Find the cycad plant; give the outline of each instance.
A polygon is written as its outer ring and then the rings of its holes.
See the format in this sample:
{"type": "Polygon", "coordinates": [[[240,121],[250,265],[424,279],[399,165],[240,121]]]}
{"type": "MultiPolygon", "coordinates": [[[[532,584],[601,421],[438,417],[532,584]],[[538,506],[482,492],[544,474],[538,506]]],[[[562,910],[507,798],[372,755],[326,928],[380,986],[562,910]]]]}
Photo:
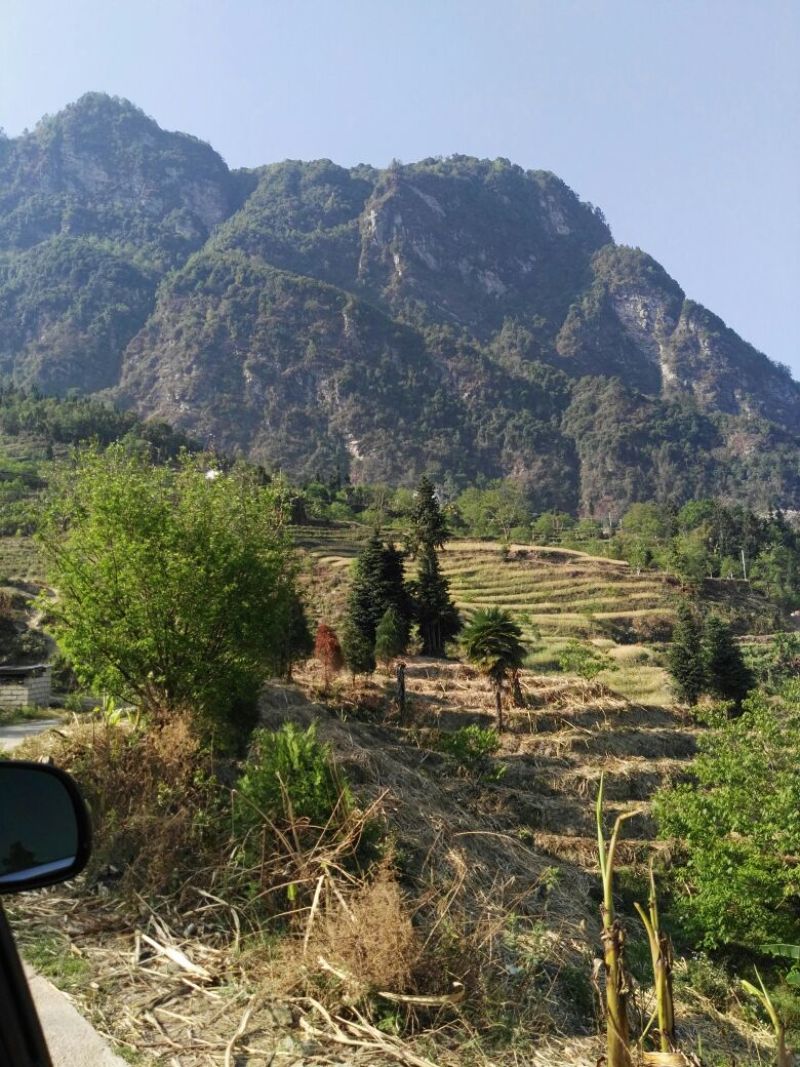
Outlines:
{"type": "Polygon", "coordinates": [[[461,643],[466,658],[491,681],[495,697],[498,731],[504,729],[502,696],[503,687],[522,666],[527,650],[521,642],[522,632],[509,613],[497,608],[477,611],[462,633],[461,643]]]}

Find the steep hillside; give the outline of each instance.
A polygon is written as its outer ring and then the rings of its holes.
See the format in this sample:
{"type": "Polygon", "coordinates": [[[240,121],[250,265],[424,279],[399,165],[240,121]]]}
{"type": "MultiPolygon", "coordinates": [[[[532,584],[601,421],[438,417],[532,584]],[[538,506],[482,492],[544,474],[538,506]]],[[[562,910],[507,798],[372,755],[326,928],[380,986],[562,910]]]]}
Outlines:
{"type": "Polygon", "coordinates": [[[291,161],[233,173],[211,147],[183,134],[168,133],[128,102],[91,93],[19,138],[0,142],[0,371],[55,392],[108,390],[135,409],[302,478],[339,471],[353,478],[411,484],[422,471],[460,482],[511,476],[527,491],[531,504],[612,516],[634,499],[677,501],[713,493],[760,506],[799,507],[800,385],[696,303],[643,251],[616,246],[603,216],[550,173],[461,155],[380,169],[291,161]]]}
{"type": "MultiPolygon", "coordinates": [[[[685,776],[700,731],[671,709],[633,704],[577,679],[522,673],[528,707],[514,712],[498,751],[480,767],[461,766],[443,743],[465,727],[491,726],[493,698],[484,680],[463,664],[414,658],[407,667],[409,715],[400,723],[392,708],[393,679],[378,675],[366,686],[340,682],[321,696],[322,674],[313,664],[298,671],[294,685],[270,684],[261,697],[261,723],[270,729],[313,724],[363,805],[378,804],[391,834],[392,852],[382,878],[397,877],[400,893],[375,897],[353,914],[353,875],[343,874],[345,922],[333,928],[337,899],[324,892],[314,904],[293,902],[302,919],[296,928],[252,939],[250,910],[219,878],[213,894],[195,888],[193,878],[175,895],[149,899],[130,920],[114,894],[78,882],[69,888],[69,922],[64,921],[64,897],[50,895],[11,914],[22,950],[132,1056],[167,1063],[177,1049],[184,1064],[203,1067],[240,1037],[235,1062],[252,1067],[321,1063],[458,1067],[475,1064],[591,1067],[603,1051],[596,1006],[600,895],[594,805],[601,771],[605,775],[607,825],[621,812],[638,812],[625,826],[619,852],[618,909],[625,931],[637,1012],[644,1025],[653,1007],[649,955],[632,903],[645,896],[644,863],[664,846],[656,841],[648,803],[659,786],[685,776]],[[150,937],[181,952],[184,970],[137,946],[150,937]],[[419,938],[409,946],[394,937],[405,926],[419,938]],[[410,974],[401,950],[416,953],[410,974]],[[377,972],[378,993],[366,985],[377,972]]],[[[710,989],[708,962],[679,947],[674,967],[680,1047],[710,1064],[766,1062],[770,1037],[747,1017],[733,995],[710,989]]],[[[108,725],[71,725],[28,742],[19,752],[28,759],[49,755],[66,767],[78,758],[82,737],[111,737],[108,725]]]]}

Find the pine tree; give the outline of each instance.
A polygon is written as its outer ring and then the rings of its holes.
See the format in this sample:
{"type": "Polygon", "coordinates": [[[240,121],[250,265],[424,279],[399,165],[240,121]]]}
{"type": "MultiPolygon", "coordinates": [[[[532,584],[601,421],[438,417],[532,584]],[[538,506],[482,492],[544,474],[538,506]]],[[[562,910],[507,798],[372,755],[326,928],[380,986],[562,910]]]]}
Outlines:
{"type": "Polygon", "coordinates": [[[753,678],[732,635],[731,629],[722,619],[715,615],[710,615],[706,622],[702,638],[702,657],[705,670],[707,689],[714,696],[720,699],[734,701],[739,705],[753,685],[753,678]]]}
{"type": "Polygon", "coordinates": [[[411,610],[409,594],[404,581],[403,554],[393,544],[385,545],[379,534],[375,533],[365,545],[357,560],[348,600],[347,620],[349,625],[357,630],[373,649],[378,625],[387,608],[394,606],[404,623],[406,640],[411,610]]]}
{"type": "Polygon", "coordinates": [[[324,675],[324,684],[326,691],[330,684],[330,677],[339,673],[344,665],[344,658],[341,646],[335,631],[325,623],[320,623],[317,630],[314,647],[315,658],[322,664],[324,675]]]}
{"type": "Polygon", "coordinates": [[[433,550],[442,548],[451,534],[445,517],[442,512],[432,482],[424,475],[418,484],[414,509],[411,516],[411,528],[408,538],[408,548],[411,555],[416,556],[420,550],[425,548],[433,550]]]}
{"type": "Polygon", "coordinates": [[[352,620],[348,619],[344,626],[342,645],[345,661],[354,678],[358,674],[370,674],[375,670],[374,642],[357,627],[352,620]]]}
{"type": "Polygon", "coordinates": [[[691,705],[696,704],[705,686],[705,670],[702,646],[702,630],[689,604],[683,602],[678,609],[678,620],[673,631],[672,640],[668,653],[668,669],[674,681],[680,699],[691,705]]]}
{"type": "Polygon", "coordinates": [[[287,618],[279,649],[279,671],[287,680],[291,680],[293,667],[295,663],[304,661],[313,653],[314,644],[303,604],[298,595],[292,595],[288,603],[287,618]]]}
{"type": "Polygon", "coordinates": [[[445,642],[454,638],[461,630],[461,621],[455,605],[450,596],[448,579],[441,573],[435,548],[426,546],[420,552],[417,578],[412,587],[416,618],[419,625],[425,655],[439,656],[443,654],[445,642]]]}
{"type": "Polygon", "coordinates": [[[395,606],[391,605],[385,612],[381,619],[376,631],[375,650],[375,658],[383,664],[387,664],[405,651],[408,639],[408,627],[395,606]]]}

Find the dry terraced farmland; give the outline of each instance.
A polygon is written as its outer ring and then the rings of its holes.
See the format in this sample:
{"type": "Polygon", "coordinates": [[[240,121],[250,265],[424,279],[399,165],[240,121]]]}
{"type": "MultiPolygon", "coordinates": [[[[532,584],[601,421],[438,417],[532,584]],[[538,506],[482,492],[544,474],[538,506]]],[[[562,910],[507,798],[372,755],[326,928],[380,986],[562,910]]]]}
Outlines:
{"type": "MultiPolygon", "coordinates": [[[[451,591],[462,616],[468,621],[478,608],[499,607],[509,611],[523,630],[523,638],[530,652],[526,665],[539,672],[558,670],[558,654],[571,640],[580,639],[607,653],[615,668],[599,678],[622,696],[664,706],[673,700],[667,677],[650,643],[668,637],[674,615],[675,581],[658,571],[637,575],[627,563],[558,548],[512,545],[507,550],[495,542],[453,540],[439,558],[451,585],[451,591]]],[[[362,526],[330,528],[296,527],[295,540],[310,558],[311,608],[335,624],[344,611],[350,567],[367,532],[362,526]]]]}

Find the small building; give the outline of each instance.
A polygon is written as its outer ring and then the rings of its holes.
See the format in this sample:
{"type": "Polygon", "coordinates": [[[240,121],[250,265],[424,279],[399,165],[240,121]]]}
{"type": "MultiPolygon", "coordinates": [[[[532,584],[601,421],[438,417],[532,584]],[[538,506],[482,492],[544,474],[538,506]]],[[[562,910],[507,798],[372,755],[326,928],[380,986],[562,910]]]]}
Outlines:
{"type": "Polygon", "coordinates": [[[52,698],[51,666],[47,663],[18,666],[0,666],[0,708],[13,709],[29,706],[48,706],[52,698]]]}

